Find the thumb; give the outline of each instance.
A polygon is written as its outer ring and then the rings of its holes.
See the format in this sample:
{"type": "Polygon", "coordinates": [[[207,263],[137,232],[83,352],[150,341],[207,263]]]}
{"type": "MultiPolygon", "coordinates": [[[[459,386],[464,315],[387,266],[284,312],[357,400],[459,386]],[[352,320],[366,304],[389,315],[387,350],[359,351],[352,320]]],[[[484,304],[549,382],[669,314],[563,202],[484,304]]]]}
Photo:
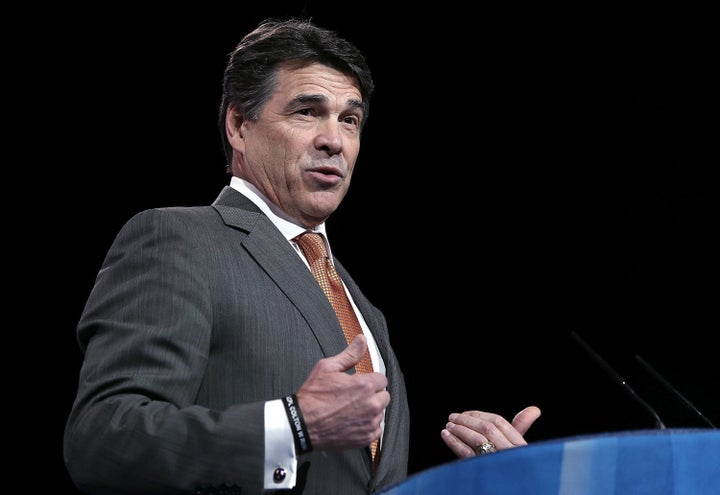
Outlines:
{"type": "Polygon", "coordinates": [[[367,341],[365,336],[361,333],[354,338],[354,339],[343,351],[330,358],[333,364],[332,369],[339,371],[346,371],[359,363],[364,354],[367,350],[367,341]]]}
{"type": "Polygon", "coordinates": [[[529,406],[517,413],[512,421],[512,425],[520,434],[524,435],[534,422],[536,420],[540,417],[541,413],[540,409],[535,406],[529,406]]]}

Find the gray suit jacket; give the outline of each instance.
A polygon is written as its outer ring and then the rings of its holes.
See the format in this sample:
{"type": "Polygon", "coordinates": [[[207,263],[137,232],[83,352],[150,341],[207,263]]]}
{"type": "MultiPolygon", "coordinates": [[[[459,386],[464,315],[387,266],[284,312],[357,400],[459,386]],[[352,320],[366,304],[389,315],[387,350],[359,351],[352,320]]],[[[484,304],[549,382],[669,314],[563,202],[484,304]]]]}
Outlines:
{"type": "MultiPolygon", "coordinates": [[[[296,392],[318,360],[338,353],[347,346],[329,302],[300,258],[268,218],[248,198],[226,186],[212,206],[152,209],[137,214],[123,226],[109,250],[79,322],[76,335],[84,355],[77,396],[67,422],[64,447],[65,463],[77,487],[90,493],[138,493],[213,492],[217,486],[235,487],[234,493],[263,494],[264,428],[264,403],[296,392]]],[[[291,493],[344,495],[365,494],[406,478],[409,443],[409,414],[404,379],[390,343],[384,315],[369,302],[337,259],[335,264],[370,328],[386,364],[391,402],[387,410],[383,453],[377,472],[373,475],[368,448],[336,452],[314,451],[300,456],[298,485],[291,493]]]]}

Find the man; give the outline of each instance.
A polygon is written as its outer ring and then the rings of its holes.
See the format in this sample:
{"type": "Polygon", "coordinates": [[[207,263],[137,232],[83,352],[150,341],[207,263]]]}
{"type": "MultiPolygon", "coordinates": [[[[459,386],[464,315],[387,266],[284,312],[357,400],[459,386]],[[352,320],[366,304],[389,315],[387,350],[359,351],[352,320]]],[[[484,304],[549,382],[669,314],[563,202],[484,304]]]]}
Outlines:
{"type": "MultiPolygon", "coordinates": [[[[122,228],[109,250],[77,327],[83,358],[78,393],[65,430],[65,461],[76,486],[89,493],[263,493],[268,489],[310,494],[367,494],[406,478],[409,443],[409,415],[404,379],[390,343],[384,315],[370,303],[328,247],[325,223],[347,193],[360,147],[360,134],[368,116],[373,80],[364,58],[354,45],[304,20],[265,21],[239,43],[226,68],[219,122],[232,179],[211,206],[155,209],[139,213],[122,228]],[[307,232],[319,233],[361,325],[360,335],[348,342],[333,307],[313,275],[298,236],[307,232]],[[368,349],[373,372],[354,372],[368,349]]],[[[494,414],[473,412],[453,416],[441,437],[460,458],[475,454],[477,449],[501,449],[526,443],[522,436],[539,414],[537,408],[527,408],[511,424],[494,414]]]]}

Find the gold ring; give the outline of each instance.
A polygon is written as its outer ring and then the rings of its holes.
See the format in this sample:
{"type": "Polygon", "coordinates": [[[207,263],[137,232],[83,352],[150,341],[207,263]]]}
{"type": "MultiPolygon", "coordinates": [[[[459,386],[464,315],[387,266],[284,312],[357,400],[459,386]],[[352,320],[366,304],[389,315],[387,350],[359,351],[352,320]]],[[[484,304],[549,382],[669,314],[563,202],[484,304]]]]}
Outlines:
{"type": "Polygon", "coordinates": [[[495,445],[491,442],[488,441],[483,443],[478,446],[477,446],[475,450],[478,455],[483,455],[496,452],[496,450],[495,445]]]}

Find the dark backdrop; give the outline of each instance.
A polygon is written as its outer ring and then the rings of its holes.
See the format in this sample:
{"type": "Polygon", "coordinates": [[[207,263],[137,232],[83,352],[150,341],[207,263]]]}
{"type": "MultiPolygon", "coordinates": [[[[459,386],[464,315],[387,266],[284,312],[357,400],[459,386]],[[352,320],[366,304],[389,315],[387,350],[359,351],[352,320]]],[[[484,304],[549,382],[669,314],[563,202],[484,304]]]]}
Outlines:
{"type": "Polygon", "coordinates": [[[23,18],[21,68],[11,78],[29,91],[16,102],[28,121],[14,129],[23,135],[21,206],[31,215],[36,242],[14,246],[31,255],[39,286],[25,278],[22,292],[32,324],[29,348],[43,351],[23,360],[35,372],[20,388],[30,407],[16,412],[40,438],[23,441],[16,453],[21,464],[46,460],[53,488],[73,489],[62,462],[62,429],[73,399],[81,357],[75,341],[74,328],[105,253],[118,229],[133,213],[154,206],[209,204],[227,181],[216,121],[223,64],[239,37],[263,17],[305,14],[353,39],[366,54],[378,85],[351,192],[327,226],[334,250],[389,321],[393,343],[405,369],[412,411],[411,472],[453,460],[438,436],[450,412],[479,407],[511,417],[524,406],[536,403],[545,413],[526,436],[532,441],[599,432],[654,428],[654,421],[569,336],[574,330],[597,349],[657,411],[669,427],[706,426],[636,363],[641,354],[716,425],[720,424],[715,340],[718,326],[717,193],[711,174],[718,167],[717,13],[709,7],[606,12],[534,9],[466,8],[444,3],[442,10],[388,12],[361,4],[355,12],[343,3],[295,1],[280,6],[176,9],[161,13],[118,5],[101,11],[33,11],[23,18]]]}

